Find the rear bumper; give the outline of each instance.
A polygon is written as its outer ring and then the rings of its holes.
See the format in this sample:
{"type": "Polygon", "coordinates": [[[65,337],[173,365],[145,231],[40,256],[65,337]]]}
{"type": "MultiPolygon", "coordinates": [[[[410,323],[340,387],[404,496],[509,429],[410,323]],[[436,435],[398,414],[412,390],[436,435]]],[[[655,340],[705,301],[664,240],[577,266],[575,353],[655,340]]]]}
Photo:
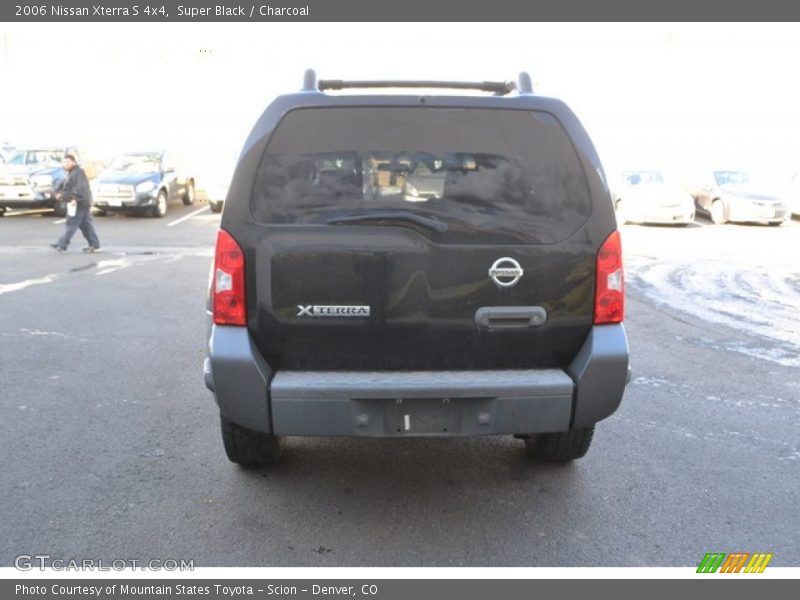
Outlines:
{"type": "Polygon", "coordinates": [[[351,435],[371,437],[465,435],[512,433],[521,434],[568,429],[571,410],[572,380],[561,370],[492,370],[488,371],[340,372],[277,372],[271,383],[271,402],[274,433],[288,435],[351,435]]]}
{"type": "Polygon", "coordinates": [[[526,434],[562,431],[590,425],[612,414],[619,406],[628,377],[628,347],[623,325],[595,326],[569,369],[532,369],[461,371],[336,371],[272,371],[255,346],[246,328],[214,325],[210,332],[209,355],[204,365],[205,384],[213,393],[223,416],[243,427],[282,435],[397,437],[460,436],[497,434],[526,434]]]}

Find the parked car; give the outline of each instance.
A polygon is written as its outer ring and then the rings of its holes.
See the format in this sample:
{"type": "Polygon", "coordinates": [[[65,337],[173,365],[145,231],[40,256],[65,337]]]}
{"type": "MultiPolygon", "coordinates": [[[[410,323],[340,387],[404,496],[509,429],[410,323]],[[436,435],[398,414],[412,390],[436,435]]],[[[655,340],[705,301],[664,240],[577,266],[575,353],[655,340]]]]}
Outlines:
{"type": "Polygon", "coordinates": [[[790,181],[786,196],[786,200],[790,210],[794,215],[800,217],[800,172],[793,175],[790,181]]]}
{"type": "Polygon", "coordinates": [[[114,158],[105,170],[101,172],[95,183],[93,191],[95,210],[102,216],[109,213],[145,214],[156,217],[162,217],[167,214],[169,202],[180,199],[186,206],[195,202],[195,184],[193,176],[179,176],[169,156],[162,151],[144,151],[121,154],[114,158]]]}
{"type": "Polygon", "coordinates": [[[695,208],[693,198],[678,186],[668,183],[660,171],[650,170],[640,170],[638,171],[624,171],[617,187],[613,190],[618,222],[623,224],[628,222],[637,223],[670,224],[687,225],[695,220],[695,208]]]}
{"type": "Polygon", "coordinates": [[[227,190],[225,190],[221,187],[210,187],[208,191],[209,193],[209,197],[208,202],[211,212],[216,213],[221,213],[224,205],[225,197],[227,190]]]}
{"type": "Polygon", "coordinates": [[[785,202],[778,197],[752,187],[747,173],[743,171],[716,170],[702,176],[693,186],[692,193],[698,210],[707,213],[715,224],[722,224],[728,222],[757,222],[780,225],[786,222],[791,214],[785,202]]]}
{"type": "Polygon", "coordinates": [[[205,170],[203,176],[203,191],[212,213],[221,213],[228,191],[231,177],[231,173],[218,170],[205,170]]]}
{"type": "Polygon", "coordinates": [[[0,168],[0,215],[10,208],[24,209],[45,208],[53,208],[56,214],[62,216],[66,214],[66,205],[62,202],[58,202],[55,197],[55,188],[66,173],[62,165],[64,154],[73,154],[81,163],[80,152],[73,146],[38,146],[16,150],[0,168]]]}
{"type": "Polygon", "coordinates": [[[7,141],[0,144],[0,163],[8,162],[7,161],[14,152],[15,146],[7,141]]]}
{"type": "Polygon", "coordinates": [[[244,466],[273,463],[280,458],[283,436],[445,437],[506,434],[522,438],[530,455],[561,463],[582,457],[588,450],[596,424],[618,409],[628,378],[628,346],[623,325],[624,299],[621,246],[613,206],[597,153],[578,119],[562,101],[533,95],[528,74],[520,74],[519,83],[319,81],[308,71],[303,92],[278,96],[254,125],[238,161],[222,216],[210,281],[208,354],[204,366],[205,382],[219,405],[223,444],[229,460],[244,466]],[[409,87],[409,94],[325,94],[326,89],[409,87]],[[464,87],[484,91],[485,95],[457,95],[464,87]],[[448,89],[448,95],[431,95],[431,88],[448,89]]]}

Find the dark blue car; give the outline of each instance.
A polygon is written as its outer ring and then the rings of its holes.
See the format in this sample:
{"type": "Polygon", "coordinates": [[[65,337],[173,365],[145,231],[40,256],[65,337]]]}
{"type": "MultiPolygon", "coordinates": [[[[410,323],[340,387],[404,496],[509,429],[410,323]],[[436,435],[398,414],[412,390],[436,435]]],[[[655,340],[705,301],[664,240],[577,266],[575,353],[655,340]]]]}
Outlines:
{"type": "Polygon", "coordinates": [[[93,188],[94,206],[101,216],[111,212],[120,212],[130,214],[142,214],[161,218],[167,213],[169,201],[180,199],[186,206],[195,202],[195,186],[193,177],[181,177],[176,174],[176,169],[163,151],[142,151],[122,154],[116,157],[98,177],[93,188]]]}

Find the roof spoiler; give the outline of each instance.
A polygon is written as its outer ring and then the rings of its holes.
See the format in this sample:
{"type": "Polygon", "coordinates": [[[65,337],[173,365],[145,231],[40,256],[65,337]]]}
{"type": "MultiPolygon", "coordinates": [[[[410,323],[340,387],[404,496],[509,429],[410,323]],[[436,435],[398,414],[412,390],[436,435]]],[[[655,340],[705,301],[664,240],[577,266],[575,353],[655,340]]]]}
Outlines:
{"type": "Polygon", "coordinates": [[[318,80],[316,73],[313,69],[307,69],[304,74],[303,91],[318,92],[328,90],[338,90],[356,88],[424,88],[449,89],[465,89],[489,92],[499,96],[504,96],[516,90],[520,94],[533,94],[531,78],[527,72],[521,72],[516,83],[512,81],[495,82],[491,81],[476,82],[456,81],[412,80],[382,80],[372,81],[318,80]]]}

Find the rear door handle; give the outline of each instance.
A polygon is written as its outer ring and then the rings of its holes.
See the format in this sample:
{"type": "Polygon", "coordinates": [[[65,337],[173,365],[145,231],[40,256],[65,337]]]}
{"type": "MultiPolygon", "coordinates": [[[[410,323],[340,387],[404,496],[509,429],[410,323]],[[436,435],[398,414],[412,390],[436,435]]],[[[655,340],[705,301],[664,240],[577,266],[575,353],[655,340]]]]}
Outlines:
{"type": "Polygon", "coordinates": [[[480,307],[475,314],[475,322],[478,327],[486,329],[534,328],[543,325],[547,319],[546,310],[540,306],[502,306],[500,307],[480,307]]]}

